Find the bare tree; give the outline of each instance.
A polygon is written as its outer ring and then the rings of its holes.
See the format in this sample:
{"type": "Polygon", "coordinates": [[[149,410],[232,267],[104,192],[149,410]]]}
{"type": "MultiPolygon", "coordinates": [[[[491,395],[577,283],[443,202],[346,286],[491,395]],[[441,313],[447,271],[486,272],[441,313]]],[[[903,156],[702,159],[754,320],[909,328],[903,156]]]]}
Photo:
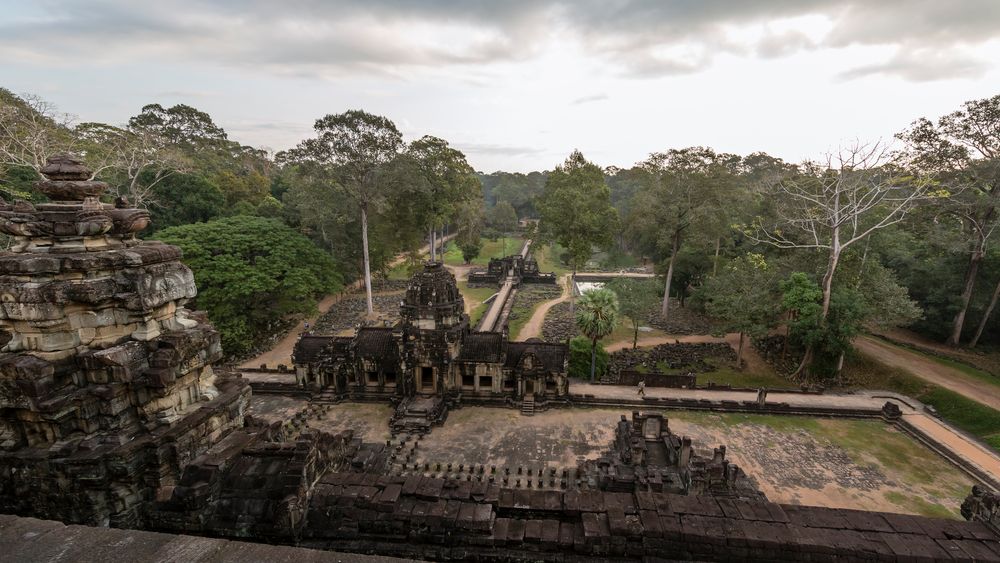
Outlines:
{"type": "Polygon", "coordinates": [[[54,154],[74,150],[76,143],[76,139],[72,131],[73,116],[58,111],[55,105],[33,95],[16,96],[4,89],[0,89],[0,169],[9,166],[23,166],[38,171],[44,166],[48,158],[54,154]]]}
{"type": "Polygon", "coordinates": [[[154,194],[156,186],[172,175],[190,170],[190,163],[183,153],[152,131],[134,128],[122,128],[99,123],[83,123],[76,127],[75,131],[80,139],[82,152],[94,172],[92,176],[107,179],[118,195],[127,197],[131,204],[145,208],[157,205],[154,194]]]}
{"type": "MultiPolygon", "coordinates": [[[[908,176],[891,162],[888,146],[882,143],[856,144],[829,155],[821,162],[808,162],[803,165],[801,174],[785,178],[772,186],[775,207],[776,221],[772,224],[759,217],[746,234],[758,242],[785,249],[811,249],[827,252],[827,265],[822,281],[822,306],[819,321],[821,329],[826,323],[830,308],[834,274],[844,251],[877,231],[900,222],[911,208],[922,200],[939,195],[930,193],[928,182],[908,176]]],[[[796,373],[800,374],[813,360],[813,349],[809,346],[796,373]]]]}

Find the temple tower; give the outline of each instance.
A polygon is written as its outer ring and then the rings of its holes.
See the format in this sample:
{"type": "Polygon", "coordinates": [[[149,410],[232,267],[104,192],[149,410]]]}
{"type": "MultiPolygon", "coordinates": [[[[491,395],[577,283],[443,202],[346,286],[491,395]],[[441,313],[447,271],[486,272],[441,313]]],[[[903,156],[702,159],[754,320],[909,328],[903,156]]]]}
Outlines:
{"type": "Polygon", "coordinates": [[[184,465],[242,422],[250,388],[236,379],[216,379],[211,364],[221,358],[219,335],[203,315],[189,312],[183,305],[197,294],[191,271],[181,263],[178,247],[135,239],[135,235],[150,223],[147,211],[129,208],[123,197],[111,205],[100,200],[108,186],[91,178],[91,172],[70,154],[50,158],[36,187],[51,199],[50,203],[0,202],[0,231],[14,238],[10,250],[0,255],[0,511],[80,523],[134,527],[142,522],[141,504],[174,483],[184,465]]]}
{"type": "Polygon", "coordinates": [[[464,310],[464,300],[457,287],[454,275],[439,262],[428,262],[422,271],[413,277],[401,305],[401,337],[400,348],[403,358],[403,373],[407,375],[407,385],[403,390],[404,394],[445,394],[451,387],[453,362],[459,355],[463,338],[469,329],[469,319],[464,310]]]}

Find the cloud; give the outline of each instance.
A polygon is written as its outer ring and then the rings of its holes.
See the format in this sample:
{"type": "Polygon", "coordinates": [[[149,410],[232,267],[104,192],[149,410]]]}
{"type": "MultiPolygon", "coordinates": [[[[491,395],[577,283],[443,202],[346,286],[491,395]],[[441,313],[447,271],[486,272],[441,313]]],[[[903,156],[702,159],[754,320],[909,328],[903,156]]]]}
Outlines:
{"type": "Polygon", "coordinates": [[[606,100],[610,99],[608,95],[604,93],[595,94],[581,97],[575,99],[570,103],[573,105],[578,105],[606,100]]]}
{"type": "Polygon", "coordinates": [[[497,144],[470,142],[454,142],[453,145],[463,152],[469,154],[514,157],[534,156],[546,153],[545,149],[535,147],[497,144]]]}
{"type": "MultiPolygon", "coordinates": [[[[893,46],[919,52],[934,47],[942,60],[959,60],[954,45],[976,45],[997,38],[1000,27],[1000,3],[995,0],[764,0],[749,2],[742,0],[533,0],[422,0],[286,0],[180,0],[162,3],[109,0],[81,3],[70,0],[47,0],[18,8],[0,23],[0,56],[59,64],[155,60],[190,62],[208,61],[287,75],[332,77],[358,73],[402,75],[415,69],[472,68],[531,59],[552,43],[569,40],[587,55],[630,76],[646,78],[693,73],[708,68],[719,54],[773,58],[817,48],[837,49],[855,45],[893,46]],[[823,30],[795,24],[803,18],[817,18],[828,23],[823,30]],[[746,30],[755,31],[756,39],[744,37],[746,30]]],[[[930,80],[957,76],[940,63],[921,69],[896,57],[857,69],[858,73],[884,72],[912,80],[930,80]]],[[[975,72],[966,60],[960,75],[975,72]]]]}
{"type": "Polygon", "coordinates": [[[909,50],[901,49],[888,61],[859,66],[840,73],[838,77],[844,80],[851,80],[874,75],[896,76],[912,82],[925,82],[953,78],[979,78],[989,69],[989,64],[973,57],[954,52],[929,49],[909,50]]]}

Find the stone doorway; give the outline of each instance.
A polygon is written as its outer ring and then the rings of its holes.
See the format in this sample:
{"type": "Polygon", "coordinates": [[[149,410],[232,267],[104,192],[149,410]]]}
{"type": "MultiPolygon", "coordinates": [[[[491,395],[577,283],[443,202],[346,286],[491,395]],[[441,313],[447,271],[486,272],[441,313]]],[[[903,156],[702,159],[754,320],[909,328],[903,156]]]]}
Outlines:
{"type": "Polygon", "coordinates": [[[526,379],[524,382],[524,394],[533,394],[535,389],[534,388],[534,381],[526,379]]]}
{"type": "Polygon", "coordinates": [[[434,367],[420,367],[420,373],[418,389],[421,392],[434,392],[434,367]]]}

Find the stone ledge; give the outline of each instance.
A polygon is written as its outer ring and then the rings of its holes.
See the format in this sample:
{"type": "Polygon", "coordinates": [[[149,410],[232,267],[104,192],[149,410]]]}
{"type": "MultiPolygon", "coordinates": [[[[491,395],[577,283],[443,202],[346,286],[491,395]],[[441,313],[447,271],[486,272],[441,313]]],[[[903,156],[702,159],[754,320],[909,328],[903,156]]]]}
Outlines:
{"type": "Polygon", "coordinates": [[[265,561],[307,563],[392,563],[412,560],[316,550],[305,548],[259,544],[218,539],[131,530],[65,525],[59,522],[12,516],[0,515],[0,543],[5,561],[37,562],[58,560],[84,562],[126,561],[133,562],[162,562],[221,563],[255,561],[265,561]]]}

